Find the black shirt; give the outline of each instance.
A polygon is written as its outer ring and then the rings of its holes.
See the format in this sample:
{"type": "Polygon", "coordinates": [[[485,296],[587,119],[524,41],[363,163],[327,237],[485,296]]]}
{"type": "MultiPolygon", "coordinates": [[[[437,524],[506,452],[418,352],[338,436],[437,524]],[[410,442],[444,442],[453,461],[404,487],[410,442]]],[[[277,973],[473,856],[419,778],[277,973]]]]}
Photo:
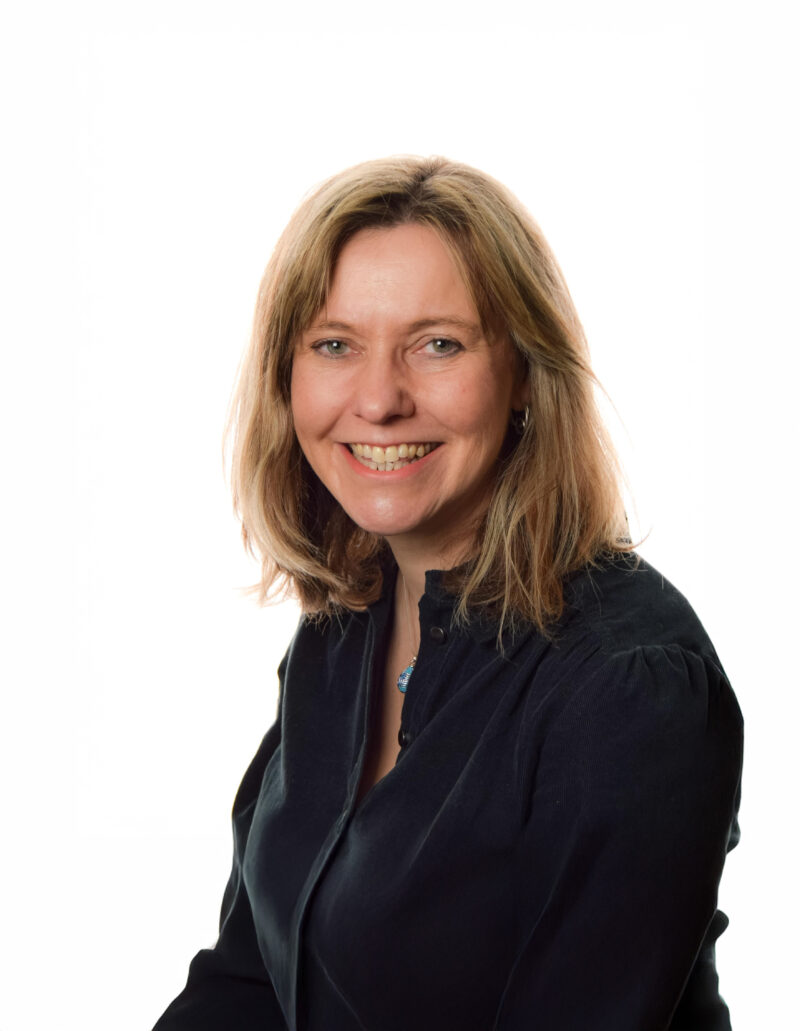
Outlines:
{"type": "Polygon", "coordinates": [[[565,612],[551,640],[531,628],[497,646],[497,628],[477,619],[461,630],[450,624],[454,602],[431,572],[420,604],[421,646],[403,705],[399,756],[395,767],[357,803],[370,710],[381,681],[394,584],[388,575],[383,597],[366,611],[319,624],[304,618],[282,663],[279,714],[243,780],[234,807],[235,860],[223,904],[219,941],[192,961],[187,986],[156,1025],[157,1031],[410,1031],[574,1031],[646,1031],[730,1028],[728,1012],[718,993],[713,944],[728,922],[715,906],[725,853],[735,842],[742,750],[742,717],[711,643],[686,600],[648,564],[626,556],[568,580],[565,612]]]}

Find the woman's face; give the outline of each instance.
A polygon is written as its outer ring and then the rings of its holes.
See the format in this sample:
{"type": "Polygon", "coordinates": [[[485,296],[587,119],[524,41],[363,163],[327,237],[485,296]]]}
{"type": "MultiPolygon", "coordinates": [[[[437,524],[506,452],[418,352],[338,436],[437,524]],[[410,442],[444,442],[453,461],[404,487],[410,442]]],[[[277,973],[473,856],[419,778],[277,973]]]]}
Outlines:
{"type": "Polygon", "coordinates": [[[486,340],[471,296],[444,244],[432,229],[414,224],[359,232],[345,245],[337,262],[327,304],[297,342],[292,368],[291,403],[297,438],[312,469],[353,520],[367,531],[439,552],[468,539],[489,499],[512,408],[522,408],[528,395],[519,361],[507,339],[486,340]]]}

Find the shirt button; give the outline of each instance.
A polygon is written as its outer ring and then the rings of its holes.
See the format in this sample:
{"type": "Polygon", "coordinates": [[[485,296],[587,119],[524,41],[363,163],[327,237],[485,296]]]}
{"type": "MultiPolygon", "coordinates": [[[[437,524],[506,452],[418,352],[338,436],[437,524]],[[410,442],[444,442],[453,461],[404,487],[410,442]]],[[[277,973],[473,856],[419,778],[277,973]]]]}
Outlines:
{"type": "Polygon", "coordinates": [[[401,748],[405,748],[410,744],[411,740],[411,736],[408,730],[401,728],[398,734],[398,742],[401,748]]]}
{"type": "Polygon", "coordinates": [[[441,627],[437,626],[432,626],[429,631],[429,637],[435,644],[442,644],[446,639],[447,635],[445,630],[441,627]]]}

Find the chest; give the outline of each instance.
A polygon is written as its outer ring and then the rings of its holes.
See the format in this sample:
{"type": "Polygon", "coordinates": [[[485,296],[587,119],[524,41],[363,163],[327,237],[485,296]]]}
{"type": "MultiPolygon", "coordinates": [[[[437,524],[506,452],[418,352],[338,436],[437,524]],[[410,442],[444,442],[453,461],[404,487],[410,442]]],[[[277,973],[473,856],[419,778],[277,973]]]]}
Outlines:
{"type": "Polygon", "coordinates": [[[282,999],[292,999],[296,977],[334,976],[338,996],[370,998],[380,1007],[362,1025],[387,1027],[385,1010],[397,1015],[398,1026],[415,1026],[408,1006],[417,1006],[424,982],[431,1014],[440,1001],[459,999],[464,1012],[442,1014],[437,1026],[488,1028],[492,1017],[477,1004],[495,1002],[519,941],[518,871],[531,872],[525,856],[526,766],[536,753],[528,734],[524,751],[519,746],[522,697],[529,695],[530,681],[509,657],[503,660],[436,620],[423,621],[420,654],[405,696],[396,687],[397,674],[411,657],[387,647],[381,668],[373,641],[346,634],[323,662],[308,648],[293,651],[285,675],[281,745],[267,768],[255,808],[244,864],[244,876],[261,952],[282,999]],[[397,980],[397,963],[408,964],[407,977],[397,980]],[[478,996],[463,991],[465,971],[478,996]],[[442,992],[443,981],[452,976],[454,992],[442,992]],[[486,983],[490,960],[497,983],[486,983]],[[397,997],[383,998],[392,985],[397,997]],[[374,982],[384,986],[376,996],[374,982]]]}
{"type": "Polygon", "coordinates": [[[358,797],[359,803],[373,786],[391,771],[396,764],[401,749],[400,736],[405,695],[397,686],[399,674],[409,665],[411,657],[408,653],[408,647],[403,648],[402,642],[396,639],[390,643],[383,668],[375,671],[376,677],[367,724],[366,750],[358,797]]]}

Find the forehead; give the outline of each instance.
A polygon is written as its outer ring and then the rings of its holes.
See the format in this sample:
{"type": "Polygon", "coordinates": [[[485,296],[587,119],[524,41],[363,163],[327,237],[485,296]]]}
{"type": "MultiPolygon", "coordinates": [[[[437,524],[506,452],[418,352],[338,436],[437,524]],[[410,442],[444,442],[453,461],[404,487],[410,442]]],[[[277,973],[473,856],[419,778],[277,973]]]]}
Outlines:
{"type": "Polygon", "coordinates": [[[412,224],[393,227],[361,230],[345,244],[335,265],[328,297],[320,317],[328,321],[351,321],[371,316],[404,317],[412,321],[446,312],[472,322],[479,321],[473,298],[449,249],[435,231],[427,226],[412,224]]]}

